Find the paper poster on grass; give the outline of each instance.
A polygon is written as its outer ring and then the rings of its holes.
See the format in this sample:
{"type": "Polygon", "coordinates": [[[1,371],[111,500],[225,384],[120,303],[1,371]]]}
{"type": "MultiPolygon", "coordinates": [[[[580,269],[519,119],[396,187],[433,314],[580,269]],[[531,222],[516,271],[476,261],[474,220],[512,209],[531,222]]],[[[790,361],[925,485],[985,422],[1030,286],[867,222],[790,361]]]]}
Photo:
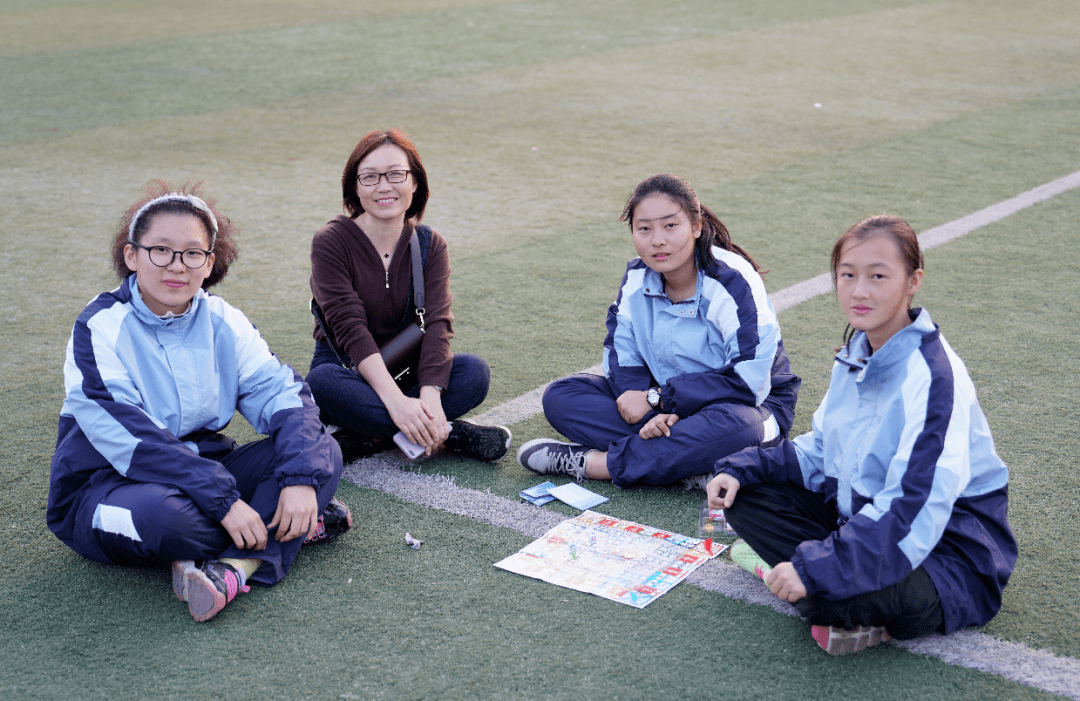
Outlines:
{"type": "Polygon", "coordinates": [[[724,550],[726,546],[713,545],[711,554],[705,547],[705,541],[586,510],[579,516],[562,522],[543,536],[516,553],[495,564],[499,568],[568,588],[592,594],[641,609],[668,591],[701,565],[724,550]]]}

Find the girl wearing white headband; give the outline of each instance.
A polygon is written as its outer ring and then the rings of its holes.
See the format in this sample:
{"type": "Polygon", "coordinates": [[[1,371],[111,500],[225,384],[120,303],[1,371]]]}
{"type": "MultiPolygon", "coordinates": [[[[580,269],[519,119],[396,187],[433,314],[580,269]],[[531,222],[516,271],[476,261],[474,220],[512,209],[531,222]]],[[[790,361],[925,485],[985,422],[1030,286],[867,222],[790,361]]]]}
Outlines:
{"type": "Polygon", "coordinates": [[[171,563],[174,592],[198,622],[210,619],[250,583],[271,587],[285,575],[303,543],[329,540],[352,526],[348,508],[333,497],[342,469],[338,444],[325,432],[307,387],[293,369],[279,362],[244,314],[205,290],[223,279],[238,253],[230,220],[215,213],[213,204],[197,196],[198,186],[176,190],[160,181],[149,183],[146,196],[127,210],[112,242],[113,263],[121,284],[91,301],[74,324],[64,369],[66,396],[60,415],[58,443],[52,463],[47,522],[54,534],[81,556],[105,563],[142,566],[171,563]],[[240,446],[222,432],[237,410],[260,432],[274,437],[240,446]]]}

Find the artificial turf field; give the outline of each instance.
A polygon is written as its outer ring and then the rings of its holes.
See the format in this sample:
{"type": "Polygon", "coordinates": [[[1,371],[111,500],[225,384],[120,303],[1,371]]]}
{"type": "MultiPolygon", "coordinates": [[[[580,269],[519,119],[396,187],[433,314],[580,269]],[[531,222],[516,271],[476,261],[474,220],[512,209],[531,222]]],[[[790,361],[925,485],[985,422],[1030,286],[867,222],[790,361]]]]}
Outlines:
{"type": "MultiPolygon", "coordinates": [[[[425,0],[400,6],[343,0],[201,2],[0,1],[0,374],[0,699],[233,698],[393,699],[554,698],[1043,698],[1048,687],[1080,699],[1080,675],[1040,684],[1039,650],[1069,664],[1080,658],[1080,471],[1078,467],[1080,189],[1074,189],[929,251],[920,296],[970,370],[1011,480],[1010,516],[1021,550],[1000,614],[978,634],[1037,652],[990,673],[890,646],[839,659],[821,653],[800,620],[687,582],[641,611],[492,568],[535,536],[484,520],[490,505],[540,481],[508,458],[496,467],[437,457],[409,469],[456,483],[407,475],[420,491],[464,496],[458,514],[392,495],[356,464],[338,490],[358,518],[356,531],[328,546],[306,550],[281,585],[242,596],[210,623],[196,625],[170,591],[166,570],[112,568],[79,559],[52,536],[43,523],[49,464],[62,397],[62,355],[74,317],[92,296],[113,286],[106,249],[114,227],[147,178],[202,181],[240,228],[241,257],[217,292],[249,315],[278,355],[304,372],[311,354],[307,255],[311,234],[340,209],[340,171],[353,144],[371,127],[400,126],[414,137],[429,173],[432,193],[425,220],[450,240],[458,352],[479,352],[492,367],[492,391],[478,414],[599,361],[604,317],[633,246],[617,215],[634,183],[659,171],[684,175],[764,268],[770,293],[827,271],[828,250],[843,228],[872,213],[897,213],[922,232],[1080,170],[1080,7],[1074,0],[914,2],[880,0],[504,2],[425,0]],[[404,546],[406,530],[426,541],[418,552],[404,546]]],[[[804,380],[795,430],[804,430],[824,391],[844,320],[828,294],[779,314],[793,368],[804,380]]],[[[685,533],[693,532],[701,493],[674,488],[621,490],[593,482],[586,486],[612,498],[598,511],[685,533]]],[[[514,443],[555,433],[539,414],[513,423],[514,443]]],[[[548,505],[535,516],[539,524],[572,510],[548,505]]],[[[245,441],[255,436],[239,417],[229,431],[245,441]]]]}

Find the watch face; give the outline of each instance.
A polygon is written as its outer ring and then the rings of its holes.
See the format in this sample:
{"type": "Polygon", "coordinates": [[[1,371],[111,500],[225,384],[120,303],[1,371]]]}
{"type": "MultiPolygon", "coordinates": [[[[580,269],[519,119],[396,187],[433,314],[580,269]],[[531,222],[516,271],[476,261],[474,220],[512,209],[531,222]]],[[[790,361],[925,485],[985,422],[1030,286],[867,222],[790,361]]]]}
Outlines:
{"type": "Polygon", "coordinates": [[[647,396],[647,401],[651,407],[655,409],[659,406],[660,400],[660,392],[655,388],[653,388],[648,391],[647,396]]]}

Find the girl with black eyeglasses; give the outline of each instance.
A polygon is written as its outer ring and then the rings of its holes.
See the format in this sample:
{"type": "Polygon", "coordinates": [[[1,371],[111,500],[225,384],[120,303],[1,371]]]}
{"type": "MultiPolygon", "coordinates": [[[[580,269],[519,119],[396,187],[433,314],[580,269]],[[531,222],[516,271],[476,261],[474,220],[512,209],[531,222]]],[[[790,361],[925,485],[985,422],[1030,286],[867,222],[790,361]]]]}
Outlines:
{"type": "Polygon", "coordinates": [[[223,279],[237,255],[233,224],[193,187],[176,189],[152,180],[145,196],[127,210],[112,243],[113,261],[121,285],[92,299],[76,321],[67,349],[64,373],[66,396],[60,415],[57,446],[52,462],[47,521],[53,533],[82,557],[105,563],[142,566],[171,563],[174,592],[198,622],[214,618],[249,582],[271,587],[284,577],[303,544],[327,541],[348,530],[353,520],[347,507],[333,497],[343,468],[339,448],[320,423],[318,410],[298,373],[278,360],[244,314],[205,290],[223,279]],[[238,410],[265,439],[240,446],[222,432],[238,410]]]}

